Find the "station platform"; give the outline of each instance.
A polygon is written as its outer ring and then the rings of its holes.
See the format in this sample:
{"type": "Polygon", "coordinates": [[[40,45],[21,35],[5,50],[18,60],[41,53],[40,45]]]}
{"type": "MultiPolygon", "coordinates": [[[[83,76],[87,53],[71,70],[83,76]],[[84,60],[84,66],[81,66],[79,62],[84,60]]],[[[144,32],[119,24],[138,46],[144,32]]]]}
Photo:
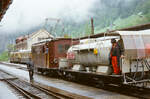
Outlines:
{"type": "MultiPolygon", "coordinates": [[[[100,99],[98,98],[105,99],[128,99],[126,98],[131,99],[137,99],[134,97],[128,96],[120,94],[114,92],[110,92],[105,90],[91,87],[90,86],[82,85],[75,83],[62,80],[48,77],[36,74],[34,76],[34,82],[37,82],[43,85],[50,86],[61,89],[65,91],[66,91],[77,94],[84,96],[91,97],[89,98],[96,99],[100,99]]],[[[12,67],[2,64],[0,64],[0,69],[11,74],[16,76],[21,79],[28,81],[29,81],[29,77],[28,72],[20,69],[14,68],[16,67],[12,67]]]]}

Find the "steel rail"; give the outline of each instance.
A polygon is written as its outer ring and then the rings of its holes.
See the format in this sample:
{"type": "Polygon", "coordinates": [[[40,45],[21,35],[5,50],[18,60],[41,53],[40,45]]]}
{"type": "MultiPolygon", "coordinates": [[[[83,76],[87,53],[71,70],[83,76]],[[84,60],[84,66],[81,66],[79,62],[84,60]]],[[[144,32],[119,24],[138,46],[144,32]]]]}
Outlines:
{"type": "MultiPolygon", "coordinates": [[[[19,91],[20,92],[26,97],[30,99],[32,98],[41,99],[41,98],[33,94],[27,90],[26,90],[21,86],[24,86],[24,84],[30,87],[30,86],[46,94],[47,95],[60,99],[75,99],[73,98],[80,99],[78,98],[83,99],[91,99],[91,98],[84,96],[83,96],[69,92],[59,89],[55,88],[47,89],[45,85],[44,86],[45,87],[42,87],[43,85],[40,84],[35,82],[33,83],[28,83],[28,82],[23,80],[19,80],[19,79],[15,77],[16,78],[4,79],[2,80],[6,82],[9,84],[19,91]]],[[[6,72],[2,71],[2,72],[8,74],[6,75],[11,75],[6,72]]]]}
{"type": "Polygon", "coordinates": [[[18,91],[22,94],[27,98],[30,99],[34,98],[41,99],[41,98],[30,93],[17,86],[8,80],[5,80],[5,82],[6,82],[10,85],[16,89],[18,90],[16,91],[18,91]]]}
{"type": "Polygon", "coordinates": [[[33,84],[31,85],[47,93],[48,94],[53,96],[59,99],[74,99],[72,97],[68,96],[58,93],[55,92],[54,94],[54,92],[41,87],[37,85],[33,85],[33,84]]]}

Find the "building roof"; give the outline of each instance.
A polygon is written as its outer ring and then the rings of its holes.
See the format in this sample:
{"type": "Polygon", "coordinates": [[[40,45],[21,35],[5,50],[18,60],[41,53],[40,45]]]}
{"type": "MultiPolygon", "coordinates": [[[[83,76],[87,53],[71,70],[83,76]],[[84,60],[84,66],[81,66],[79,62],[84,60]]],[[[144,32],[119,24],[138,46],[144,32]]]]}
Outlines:
{"type": "Polygon", "coordinates": [[[47,34],[48,36],[49,34],[49,38],[54,38],[54,36],[52,36],[49,32],[44,29],[41,29],[28,35],[29,38],[31,38],[35,36],[37,34],[42,32],[47,34]]]}
{"type": "Polygon", "coordinates": [[[4,15],[9,7],[13,0],[0,0],[0,21],[1,21],[4,15]]]}
{"type": "Polygon", "coordinates": [[[51,34],[44,29],[41,29],[37,31],[27,35],[21,36],[17,38],[16,39],[16,43],[21,42],[19,41],[27,40],[27,38],[34,38],[34,36],[35,36],[39,33],[44,32],[42,33],[47,33],[47,35],[49,35],[49,38],[55,38],[51,35],[50,35],[51,34]]]}
{"type": "Polygon", "coordinates": [[[16,42],[16,44],[20,42],[21,41],[27,40],[27,37],[25,36],[21,36],[19,37],[15,40],[16,42]]]}

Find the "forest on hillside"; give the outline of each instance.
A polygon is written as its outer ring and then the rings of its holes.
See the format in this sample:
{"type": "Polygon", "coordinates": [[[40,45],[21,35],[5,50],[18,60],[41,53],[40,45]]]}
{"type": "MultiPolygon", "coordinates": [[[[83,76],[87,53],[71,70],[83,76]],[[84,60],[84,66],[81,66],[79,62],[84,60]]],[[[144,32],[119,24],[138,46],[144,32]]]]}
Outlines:
{"type": "Polygon", "coordinates": [[[0,44],[1,48],[0,47],[0,52],[2,52],[8,48],[6,47],[10,44],[14,44],[15,42],[16,37],[23,35],[29,34],[38,30],[41,28],[45,28],[48,31],[53,35],[57,37],[64,37],[62,36],[69,37],[79,37],[86,36],[91,34],[91,25],[90,20],[91,16],[94,20],[94,22],[95,34],[103,32],[105,32],[107,29],[112,30],[124,28],[141,24],[149,23],[150,21],[150,0],[97,0],[94,5],[90,10],[90,14],[87,19],[79,19],[79,17],[77,15],[76,17],[72,16],[65,18],[69,15],[64,15],[60,16],[60,22],[56,24],[56,22],[48,21],[47,21],[46,25],[44,20],[43,23],[39,25],[35,25],[35,27],[24,31],[15,31],[15,33],[8,34],[6,33],[0,34],[0,38],[1,40],[0,44]]]}
{"type": "MultiPolygon", "coordinates": [[[[93,14],[93,16],[91,16],[94,20],[95,34],[103,32],[105,32],[107,29],[112,30],[124,28],[141,24],[149,23],[150,21],[150,0],[115,0],[116,1],[114,2],[110,2],[110,0],[99,0],[100,1],[97,1],[95,5],[97,5],[92,8],[91,11],[93,14]]],[[[90,35],[91,31],[91,28],[90,17],[89,20],[83,21],[80,23],[74,23],[68,20],[69,21],[65,21],[65,25],[64,26],[66,30],[65,32],[64,30],[64,34],[68,34],[71,37],[76,37],[90,35]]],[[[62,33],[58,31],[58,35],[60,33],[62,33]]],[[[115,1],[113,0],[111,0],[111,1],[115,1]]]]}

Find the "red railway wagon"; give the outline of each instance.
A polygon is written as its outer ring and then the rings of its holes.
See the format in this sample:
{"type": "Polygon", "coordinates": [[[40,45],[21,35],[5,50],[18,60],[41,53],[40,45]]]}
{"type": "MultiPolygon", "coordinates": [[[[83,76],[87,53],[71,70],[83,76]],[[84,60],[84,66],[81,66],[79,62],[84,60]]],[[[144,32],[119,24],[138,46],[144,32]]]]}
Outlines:
{"type": "Polygon", "coordinates": [[[78,41],[73,41],[72,39],[68,38],[57,38],[59,39],[55,39],[48,41],[40,42],[32,45],[32,60],[34,64],[34,65],[38,71],[40,71],[44,69],[54,68],[58,68],[59,66],[58,67],[59,63],[59,59],[61,58],[65,58],[67,55],[66,53],[69,47],[73,44],[78,44],[78,41]]]}

